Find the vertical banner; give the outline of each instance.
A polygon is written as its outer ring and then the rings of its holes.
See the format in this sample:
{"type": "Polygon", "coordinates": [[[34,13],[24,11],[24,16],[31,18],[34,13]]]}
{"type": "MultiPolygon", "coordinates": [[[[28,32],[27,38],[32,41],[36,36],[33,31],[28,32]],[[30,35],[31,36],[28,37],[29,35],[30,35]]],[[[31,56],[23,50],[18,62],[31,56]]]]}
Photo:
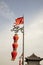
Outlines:
{"type": "MultiPolygon", "coordinates": [[[[22,53],[22,65],[24,65],[24,17],[20,17],[15,19],[14,27],[12,31],[15,31],[15,35],[13,37],[14,43],[12,44],[13,50],[12,54],[11,52],[12,58],[14,60],[15,60],[17,55],[17,51],[18,43],[17,45],[18,38],[19,38],[17,34],[19,30],[20,30],[23,35],[23,40],[22,51],[23,55],[22,53]],[[20,28],[19,25],[22,25],[23,23],[23,27],[20,28]]],[[[21,60],[20,63],[19,65],[21,65],[21,60]]]]}

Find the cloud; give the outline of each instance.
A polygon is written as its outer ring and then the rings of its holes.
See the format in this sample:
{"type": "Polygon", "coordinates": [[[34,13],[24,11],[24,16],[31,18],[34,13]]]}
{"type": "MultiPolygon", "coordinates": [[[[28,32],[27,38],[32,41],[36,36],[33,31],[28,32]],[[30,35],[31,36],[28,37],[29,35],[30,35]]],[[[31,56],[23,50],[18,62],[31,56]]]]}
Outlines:
{"type": "Polygon", "coordinates": [[[26,56],[29,54],[30,56],[32,53],[35,53],[37,55],[41,56],[41,57],[43,57],[43,10],[41,10],[35,14],[35,16],[33,16],[33,19],[31,19],[31,22],[29,21],[30,23],[28,23],[25,28],[25,54],[26,56]],[[28,51],[28,52],[27,51],[28,51]],[[26,53],[27,52],[27,53],[26,53]]]}
{"type": "MultiPolygon", "coordinates": [[[[25,51],[24,49],[25,53],[25,56],[29,56],[30,55],[34,52],[35,54],[41,56],[39,57],[43,57],[43,10],[39,11],[36,15],[35,13],[35,17],[34,15],[32,20],[31,18],[31,24],[30,22],[29,24],[30,20],[28,23],[28,26],[26,23],[25,28],[25,33],[24,31],[25,34],[24,39],[25,37],[24,41],[25,49],[24,47],[25,51]]],[[[22,39],[22,35],[23,34],[19,33],[19,37],[18,44],[19,44],[18,51],[18,55],[17,57],[15,62],[10,61],[11,57],[10,55],[12,51],[12,46],[11,46],[13,42],[13,38],[12,40],[13,34],[9,29],[11,29],[9,26],[3,30],[4,31],[0,33],[1,40],[0,41],[0,65],[4,65],[2,64],[7,65],[5,64],[9,65],[13,65],[11,64],[15,65],[13,64],[17,65],[19,58],[18,56],[21,56],[20,55],[22,52],[21,53],[22,49],[22,42],[21,37],[22,39]]],[[[6,18],[6,19],[10,19],[13,20],[14,16],[14,14],[9,8],[6,4],[5,2],[0,2],[0,16],[2,16],[6,18]]],[[[27,18],[28,20],[28,17],[27,18]]],[[[42,64],[43,64],[43,63],[42,62],[42,64]]]]}
{"type": "Polygon", "coordinates": [[[0,16],[4,16],[2,17],[9,20],[13,20],[15,16],[14,12],[10,10],[10,9],[6,3],[2,1],[1,3],[0,1],[0,16]]]}

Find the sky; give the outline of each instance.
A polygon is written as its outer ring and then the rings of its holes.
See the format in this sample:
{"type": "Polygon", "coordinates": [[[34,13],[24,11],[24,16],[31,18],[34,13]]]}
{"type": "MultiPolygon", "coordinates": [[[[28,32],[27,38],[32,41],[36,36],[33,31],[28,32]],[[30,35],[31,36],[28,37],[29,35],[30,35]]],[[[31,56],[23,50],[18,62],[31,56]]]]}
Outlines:
{"type": "MultiPolygon", "coordinates": [[[[18,35],[19,35],[18,46],[19,44],[17,51],[18,53],[15,61],[11,61],[11,56],[12,48],[13,38],[14,32],[11,32],[12,27],[13,29],[13,24],[15,21],[15,19],[21,16],[24,16],[24,24],[25,22],[24,26],[24,30],[25,28],[24,33],[24,51],[25,57],[29,56],[34,53],[38,56],[42,58],[43,58],[43,0],[0,0],[0,65],[20,65],[18,64],[19,62],[19,58],[22,52],[22,34],[19,30],[18,35]]],[[[43,65],[43,61],[41,61],[41,65],[43,65]]]]}

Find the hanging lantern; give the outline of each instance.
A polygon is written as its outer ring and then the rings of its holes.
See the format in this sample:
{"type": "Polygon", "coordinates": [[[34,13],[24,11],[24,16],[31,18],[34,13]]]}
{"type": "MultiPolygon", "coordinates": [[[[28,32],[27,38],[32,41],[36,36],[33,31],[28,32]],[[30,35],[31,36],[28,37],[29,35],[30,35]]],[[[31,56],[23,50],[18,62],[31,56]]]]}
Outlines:
{"type": "Polygon", "coordinates": [[[22,62],[20,58],[19,63],[19,65],[22,65],[22,62]]]}
{"type": "Polygon", "coordinates": [[[17,53],[18,52],[15,51],[11,52],[12,58],[12,60],[15,60],[17,55],[17,53]]]}
{"type": "Polygon", "coordinates": [[[14,41],[17,41],[19,39],[18,34],[15,34],[13,37],[14,41]]]}
{"type": "Polygon", "coordinates": [[[16,50],[18,46],[19,45],[15,42],[12,44],[13,50],[16,50]]]}

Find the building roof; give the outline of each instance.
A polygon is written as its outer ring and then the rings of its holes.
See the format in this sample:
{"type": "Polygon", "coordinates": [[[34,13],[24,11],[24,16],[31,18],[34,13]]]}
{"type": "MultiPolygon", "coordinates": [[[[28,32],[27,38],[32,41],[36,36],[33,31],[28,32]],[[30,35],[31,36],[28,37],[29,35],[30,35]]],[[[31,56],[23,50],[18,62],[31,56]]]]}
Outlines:
{"type": "Polygon", "coordinates": [[[31,56],[24,58],[28,61],[41,61],[43,59],[37,56],[33,53],[31,56]]]}

